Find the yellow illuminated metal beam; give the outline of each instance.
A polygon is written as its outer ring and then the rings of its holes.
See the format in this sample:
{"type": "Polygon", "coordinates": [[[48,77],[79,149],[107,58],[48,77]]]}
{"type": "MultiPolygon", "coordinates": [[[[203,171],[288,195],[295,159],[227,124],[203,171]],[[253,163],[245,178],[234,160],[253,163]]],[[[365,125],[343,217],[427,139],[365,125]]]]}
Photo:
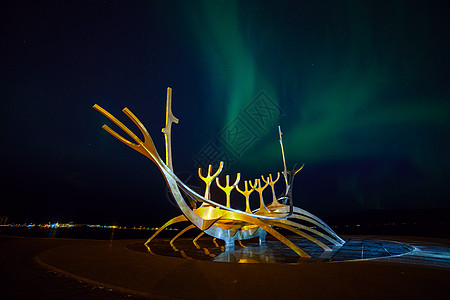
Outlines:
{"type": "Polygon", "coordinates": [[[165,136],[166,161],[166,165],[173,171],[172,157],[171,138],[171,131],[172,123],[174,123],[178,124],[179,120],[173,115],[171,105],[172,107],[172,90],[169,86],[167,89],[166,113],[166,122],[165,126],[162,130],[165,136]]]}
{"type": "MultiPolygon", "coordinates": [[[[167,92],[166,115],[166,127],[162,130],[165,136],[166,158],[164,163],[156,150],[152,139],[144,126],[139,120],[127,107],[122,110],[130,118],[139,129],[144,137],[143,141],[127,127],[112,115],[98,105],[94,105],[94,108],[104,115],[119,127],[130,137],[131,141],[123,137],[106,125],[102,127],[120,141],[149,158],[156,164],[164,177],[171,193],[183,214],[172,219],[167,222],[144,243],[151,253],[149,244],[161,231],[173,224],[190,220],[191,224],[184,229],[169,242],[175,248],[173,242],[187,230],[196,227],[203,231],[193,241],[194,245],[198,248],[197,240],[205,233],[213,237],[222,239],[227,247],[234,247],[235,240],[242,244],[241,240],[259,237],[260,243],[264,242],[267,232],[283,243],[302,257],[311,257],[282,234],[275,230],[273,226],[287,229],[307,239],[329,252],[330,248],[319,240],[315,236],[321,237],[338,246],[345,242],[321,220],[314,215],[302,209],[292,206],[292,187],[295,174],[304,167],[287,171],[281,130],[279,126],[280,143],[282,152],[284,169],[283,174],[285,178],[286,190],[281,199],[290,200],[290,205],[280,204],[276,198],[274,186],[279,179],[281,173],[277,173],[277,177],[274,181],[271,175],[249,182],[251,189],[248,188],[248,181],[244,181],[244,191],[239,188],[240,173],[238,173],[235,183],[230,186],[229,175],[226,176],[226,185],[222,187],[218,177],[223,168],[223,162],[221,162],[217,171],[213,175],[210,164],[206,176],[202,176],[201,169],[198,170],[199,176],[206,184],[204,196],[199,195],[179,179],[173,172],[171,141],[171,123],[178,123],[178,119],[174,117],[171,109],[172,99],[172,90],[168,87],[167,92]],[[227,205],[220,204],[211,199],[210,188],[212,180],[215,180],[218,187],[227,194],[227,205]],[[231,208],[231,192],[235,189],[246,197],[246,211],[231,208]],[[260,198],[260,207],[255,212],[251,212],[249,196],[255,189],[258,193],[260,198]],[[273,197],[272,203],[266,208],[263,197],[263,190],[270,185],[273,197]],[[317,226],[319,230],[294,222],[296,219],[317,226]],[[199,202],[203,204],[199,208],[194,204],[199,202]],[[187,201],[194,203],[190,208],[187,201]],[[261,179],[265,184],[261,185],[261,179]],[[308,231],[311,235],[304,232],[308,231]]],[[[183,257],[187,257],[183,251],[183,257]]]]}

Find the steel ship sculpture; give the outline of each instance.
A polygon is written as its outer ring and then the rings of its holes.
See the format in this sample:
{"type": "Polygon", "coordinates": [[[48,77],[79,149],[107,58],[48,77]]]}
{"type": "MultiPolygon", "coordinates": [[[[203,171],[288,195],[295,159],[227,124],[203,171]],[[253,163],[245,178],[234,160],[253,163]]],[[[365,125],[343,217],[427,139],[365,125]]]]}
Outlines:
{"type": "Polygon", "coordinates": [[[223,170],[223,161],[214,173],[210,164],[204,177],[200,167],[197,174],[206,183],[205,191],[203,195],[197,193],[175,175],[172,162],[171,133],[172,124],[180,121],[172,114],[172,89],[167,87],[166,123],[162,131],[165,137],[165,162],[160,156],[148,131],[140,121],[127,107],[122,111],[135,123],[144,137],[143,141],[133,132],[106,110],[95,103],[94,108],[108,118],[127,134],[133,141],[128,140],[106,125],[101,127],[120,141],[153,161],[159,169],[164,177],[168,187],[182,214],[168,221],[152,236],[144,243],[150,252],[150,243],[160,232],[169,226],[181,222],[191,222],[170,241],[170,245],[176,249],[173,242],[188,230],[196,227],[202,231],[192,242],[199,248],[197,241],[204,234],[224,241],[227,249],[234,248],[235,242],[258,237],[260,244],[265,243],[265,238],[268,233],[283,243],[303,258],[311,258],[308,254],[275,228],[283,228],[316,244],[326,252],[330,252],[334,248],[338,248],[345,243],[328,225],[316,216],[300,208],[293,205],[292,192],[294,177],[303,167],[287,171],[282,138],[282,133],[279,126],[279,135],[284,167],[283,174],[285,185],[285,189],[280,197],[276,197],[275,184],[281,176],[278,171],[275,180],[272,174],[252,180],[244,181],[240,188],[240,172],[236,176],[234,182],[230,184],[230,176],[226,175],[224,185],[218,177],[223,170]],[[221,204],[211,198],[210,188],[214,182],[226,195],[226,204],[221,204]],[[233,209],[232,191],[240,193],[245,197],[246,210],[233,209]],[[256,191],[259,197],[259,208],[252,210],[250,206],[250,194],[256,191]],[[267,204],[263,197],[263,192],[269,186],[272,193],[271,203],[267,204]],[[324,241],[328,241],[329,247],[324,241]]]}

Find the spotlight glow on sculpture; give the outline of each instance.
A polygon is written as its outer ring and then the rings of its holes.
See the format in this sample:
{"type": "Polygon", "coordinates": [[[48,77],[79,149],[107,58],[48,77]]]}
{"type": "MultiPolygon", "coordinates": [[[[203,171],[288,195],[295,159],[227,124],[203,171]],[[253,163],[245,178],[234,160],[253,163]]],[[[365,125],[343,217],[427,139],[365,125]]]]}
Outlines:
{"type": "Polygon", "coordinates": [[[198,175],[206,184],[204,195],[200,195],[191,189],[176,176],[173,170],[171,147],[171,129],[172,123],[178,123],[178,119],[174,117],[171,107],[172,101],[172,88],[167,88],[166,125],[162,130],[165,137],[166,158],[165,163],[158,153],[152,139],[147,130],[137,117],[127,108],[122,109],[124,113],[134,122],[144,136],[144,142],[127,127],[107,111],[96,104],[94,108],[107,117],[124,131],[134,142],[127,140],[105,124],[102,128],[128,146],[144,155],[154,162],[161,172],[182,214],[166,222],[156,233],[147,240],[145,244],[151,253],[149,244],[161,231],[173,224],[181,222],[190,222],[191,224],[182,230],[169,242],[174,247],[173,242],[187,231],[195,227],[203,231],[193,241],[194,245],[198,248],[197,240],[205,233],[211,237],[223,240],[228,248],[233,248],[236,241],[244,240],[259,237],[260,244],[265,242],[267,232],[302,257],[309,258],[311,256],[274,228],[283,228],[312,242],[321,247],[325,252],[333,250],[318,238],[325,239],[338,248],[345,243],[327,224],[313,214],[293,205],[292,192],[294,177],[303,167],[287,171],[282,138],[282,133],[279,126],[279,135],[284,167],[282,173],[284,177],[285,189],[281,195],[277,198],[274,186],[280,177],[280,173],[276,173],[276,179],[270,174],[253,180],[245,181],[239,186],[241,177],[239,173],[231,177],[236,178],[230,185],[230,175],[226,175],[224,185],[219,177],[223,169],[223,162],[221,162],[218,169],[213,173],[211,164],[206,173],[199,168],[198,175]],[[221,204],[211,199],[210,189],[213,182],[226,194],[226,204],[221,204]],[[233,208],[232,192],[235,190],[245,196],[246,202],[246,207],[245,211],[233,208]],[[250,194],[255,191],[259,193],[260,207],[252,210],[250,206],[250,194]],[[263,192],[269,185],[272,193],[272,202],[267,205],[263,197],[263,192]]]}

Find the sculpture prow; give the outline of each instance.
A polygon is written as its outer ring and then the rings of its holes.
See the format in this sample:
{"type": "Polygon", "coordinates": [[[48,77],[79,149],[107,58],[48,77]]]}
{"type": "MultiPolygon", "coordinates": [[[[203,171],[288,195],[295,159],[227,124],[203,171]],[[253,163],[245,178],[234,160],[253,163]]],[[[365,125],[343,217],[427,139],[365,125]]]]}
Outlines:
{"type": "MultiPolygon", "coordinates": [[[[288,239],[275,230],[273,226],[285,228],[312,241],[327,251],[331,248],[303,231],[308,231],[329,241],[335,245],[342,245],[343,241],[321,220],[315,216],[299,208],[292,206],[292,187],[294,176],[301,168],[290,172],[286,171],[286,166],[280,128],[280,140],[283,156],[286,189],[281,198],[276,199],[274,186],[279,178],[279,172],[276,180],[273,180],[271,175],[266,178],[258,179],[253,183],[249,181],[251,187],[249,191],[246,180],[244,190],[240,189],[238,185],[240,173],[233,185],[229,186],[229,179],[227,175],[225,186],[221,186],[218,179],[223,167],[223,161],[215,173],[211,175],[211,165],[205,178],[199,169],[199,175],[206,183],[205,196],[199,195],[178,178],[173,171],[171,147],[171,123],[178,123],[178,119],[173,116],[171,108],[171,89],[167,88],[166,125],[163,129],[166,145],[166,162],[162,160],[148,131],[140,121],[127,107],[122,110],[139,129],[144,137],[144,142],[127,127],[106,110],[96,104],[94,108],[104,115],[123,130],[134,142],[129,141],[106,125],[102,126],[106,131],[125,144],[152,160],[161,172],[176,202],[183,214],[170,220],[163,226],[147,241],[146,246],[162,230],[172,224],[188,220],[203,232],[211,236],[224,240],[229,247],[234,246],[234,241],[258,237],[262,243],[267,232],[285,244],[302,257],[310,257],[306,253],[288,239]],[[247,208],[243,211],[230,207],[230,193],[235,188],[245,196],[247,208]],[[214,181],[227,195],[227,204],[223,205],[212,200],[209,193],[210,185],[214,181]],[[260,208],[251,212],[249,202],[249,196],[255,189],[258,193],[260,198],[260,208]],[[263,191],[267,186],[271,186],[273,197],[272,203],[266,207],[263,198],[263,191]],[[297,219],[311,223],[323,230],[325,233],[316,230],[296,223],[287,219],[297,219]],[[192,203],[202,203],[200,207],[187,205],[186,199],[192,203]],[[289,200],[289,205],[284,204],[289,200]]],[[[180,235],[192,227],[192,225],[187,227],[174,238],[171,243],[180,235]]],[[[198,239],[200,235],[193,242],[198,239]]]]}

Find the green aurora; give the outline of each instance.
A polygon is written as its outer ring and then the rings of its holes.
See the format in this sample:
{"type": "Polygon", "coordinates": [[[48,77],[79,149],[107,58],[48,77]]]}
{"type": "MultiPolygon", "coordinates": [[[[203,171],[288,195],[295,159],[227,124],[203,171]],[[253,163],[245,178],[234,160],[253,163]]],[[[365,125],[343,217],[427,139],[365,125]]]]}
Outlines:
{"type": "Polygon", "coordinates": [[[404,172],[415,172],[414,180],[395,188],[389,185],[366,191],[373,206],[380,207],[378,195],[383,193],[388,198],[414,193],[418,186],[433,190],[439,187],[441,191],[436,193],[442,196],[442,185],[449,172],[449,125],[448,88],[446,84],[448,61],[440,61],[441,34],[446,30],[432,19],[431,5],[418,8],[416,3],[391,2],[382,4],[371,1],[347,1],[343,4],[326,1],[293,4],[268,2],[200,1],[195,9],[185,7],[178,13],[186,29],[185,43],[190,43],[190,50],[207,82],[208,97],[203,103],[210,115],[202,117],[206,123],[218,118],[221,123],[210,128],[218,131],[236,118],[259,91],[264,91],[284,110],[284,114],[239,160],[235,169],[253,169],[257,174],[268,167],[279,169],[281,164],[277,125],[281,124],[284,134],[284,141],[289,167],[296,162],[306,162],[305,172],[313,166],[337,165],[342,169],[349,163],[363,164],[370,162],[375,164],[374,169],[363,176],[348,170],[341,170],[343,176],[335,183],[342,192],[349,191],[365,206],[359,189],[366,189],[365,185],[381,176],[404,177],[404,172]],[[401,161],[401,170],[395,169],[395,161],[401,161]]]}
{"type": "MultiPolygon", "coordinates": [[[[284,109],[285,113],[280,122],[284,129],[287,148],[296,149],[291,155],[299,155],[293,158],[315,162],[345,158],[389,155],[398,151],[389,145],[400,147],[417,159],[418,152],[413,148],[421,134],[419,128],[437,128],[436,135],[444,134],[448,128],[447,121],[449,110],[443,95],[434,94],[431,88],[439,83],[430,82],[430,69],[437,73],[444,72],[433,61],[431,45],[438,42],[428,35],[433,28],[430,20],[420,16],[408,15],[408,5],[399,3],[387,4],[374,12],[368,1],[347,1],[347,5],[332,7],[323,4],[293,5],[257,5],[252,2],[234,2],[199,1],[197,10],[189,10],[183,17],[190,32],[189,37],[194,39],[197,61],[204,61],[203,69],[211,84],[207,87],[215,98],[203,100],[207,108],[220,114],[223,127],[234,119],[259,91],[263,90],[284,109]],[[396,140],[390,139],[387,130],[394,128],[402,134],[395,135],[396,140]],[[407,22],[412,17],[417,17],[416,23],[407,22]]],[[[245,159],[271,159],[273,147],[279,149],[277,136],[274,130],[269,138],[275,141],[267,151],[258,151],[245,159]]]]}
{"type": "MultiPolygon", "coordinates": [[[[281,125],[288,169],[303,162],[306,167],[295,177],[294,204],[322,217],[369,209],[414,209],[449,208],[450,148],[449,104],[450,36],[449,2],[436,0],[424,1],[327,0],[287,1],[257,0],[240,1],[218,0],[188,1],[166,0],[162,1],[59,1],[47,6],[35,1],[8,1],[3,13],[2,126],[4,169],[1,186],[5,195],[14,195],[14,201],[6,201],[2,214],[22,222],[33,215],[44,221],[58,221],[61,216],[79,222],[130,222],[139,225],[177,213],[166,198],[164,181],[153,164],[104,132],[102,125],[111,123],[91,107],[97,102],[134,131],[136,126],[120,111],[127,106],[148,129],[160,154],[164,155],[164,138],[160,130],[164,125],[166,87],[173,88],[173,113],[181,121],[172,127],[173,170],[184,179],[197,174],[199,163],[194,159],[213,140],[233,160],[223,172],[223,176],[241,171],[243,181],[282,170],[278,130],[281,125]],[[261,130],[254,121],[250,127],[256,133],[249,143],[233,152],[221,135],[237,121],[249,121],[246,108],[262,94],[280,109],[261,130]],[[44,195],[46,202],[36,201],[36,195],[44,195]]],[[[276,188],[278,194],[284,187],[280,180],[276,188]]]]}

